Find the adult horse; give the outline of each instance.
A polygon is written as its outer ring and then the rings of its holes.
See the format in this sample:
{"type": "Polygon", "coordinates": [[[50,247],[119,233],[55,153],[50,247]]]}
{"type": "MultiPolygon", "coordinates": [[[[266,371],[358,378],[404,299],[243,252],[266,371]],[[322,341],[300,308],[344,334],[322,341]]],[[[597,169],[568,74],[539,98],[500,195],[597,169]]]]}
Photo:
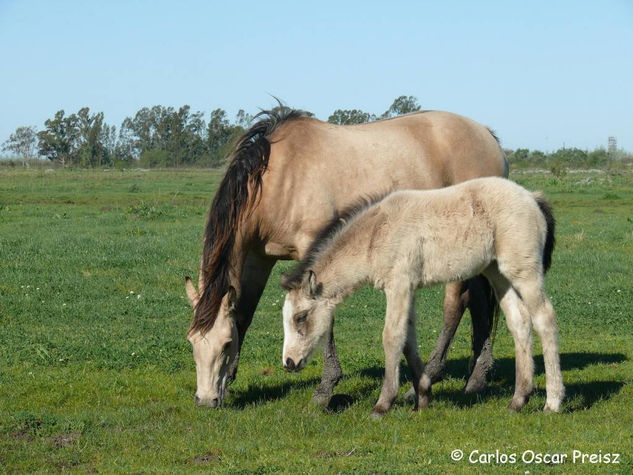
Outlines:
{"type": "MultiPolygon", "coordinates": [[[[427,111],[361,125],[339,126],[308,117],[301,111],[279,106],[276,110],[262,112],[258,120],[238,141],[225,175],[212,202],[205,231],[198,289],[186,278],[187,295],[194,309],[194,316],[188,332],[196,364],[197,388],[195,399],[197,404],[215,407],[222,403],[228,383],[235,377],[241,346],[274,263],[280,259],[301,260],[320,230],[360,196],[385,193],[396,189],[427,189],[440,188],[478,177],[508,175],[508,165],[496,138],[489,129],[467,118],[447,112],[427,111]]],[[[474,368],[466,387],[467,392],[485,387],[485,375],[492,361],[490,338],[494,309],[494,296],[484,278],[462,283],[447,284],[444,298],[444,327],[424,373],[434,382],[443,372],[448,348],[465,308],[469,307],[473,320],[474,368]]],[[[324,362],[322,379],[314,398],[321,403],[328,401],[342,374],[331,329],[323,350],[324,362]]]]}

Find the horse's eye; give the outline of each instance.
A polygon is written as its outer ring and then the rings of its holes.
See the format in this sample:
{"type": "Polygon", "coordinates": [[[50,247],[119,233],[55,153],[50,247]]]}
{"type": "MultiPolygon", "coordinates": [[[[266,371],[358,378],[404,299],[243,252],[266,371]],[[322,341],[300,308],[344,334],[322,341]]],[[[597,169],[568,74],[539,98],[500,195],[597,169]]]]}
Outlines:
{"type": "Polygon", "coordinates": [[[295,318],[296,325],[297,324],[303,324],[306,320],[308,312],[304,312],[300,314],[298,314],[295,318]]]}
{"type": "Polygon", "coordinates": [[[222,348],[223,353],[225,353],[229,350],[232,340],[229,340],[228,342],[224,344],[223,349],[222,348]]]}

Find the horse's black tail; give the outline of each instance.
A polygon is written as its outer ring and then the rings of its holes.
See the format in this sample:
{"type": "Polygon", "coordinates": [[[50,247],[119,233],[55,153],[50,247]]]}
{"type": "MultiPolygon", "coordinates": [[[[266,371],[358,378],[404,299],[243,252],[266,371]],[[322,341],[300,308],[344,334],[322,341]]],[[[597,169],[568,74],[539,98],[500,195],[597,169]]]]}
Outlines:
{"type": "Polygon", "coordinates": [[[543,253],[543,271],[547,272],[551,265],[553,252],[555,245],[555,220],[551,206],[540,191],[533,194],[534,198],[539,207],[539,208],[545,219],[547,228],[546,237],[543,253]]]}

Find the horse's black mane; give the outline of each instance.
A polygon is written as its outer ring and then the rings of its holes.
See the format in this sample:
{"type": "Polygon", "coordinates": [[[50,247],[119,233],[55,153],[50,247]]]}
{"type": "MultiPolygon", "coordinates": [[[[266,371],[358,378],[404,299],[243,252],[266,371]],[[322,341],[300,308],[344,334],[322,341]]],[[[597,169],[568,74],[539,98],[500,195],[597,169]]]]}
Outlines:
{"type": "Polygon", "coordinates": [[[390,192],[383,192],[385,193],[366,196],[360,198],[355,202],[334,215],[331,219],[321,230],[311,244],[303,259],[291,270],[283,275],[281,279],[281,286],[286,290],[290,290],[300,286],[306,274],[322,250],[326,247],[339,231],[349,223],[351,219],[357,216],[370,207],[383,199],[390,192]]]}
{"type": "Polygon", "coordinates": [[[267,168],[270,155],[271,143],[269,138],[281,125],[298,118],[308,116],[306,112],[290,108],[280,104],[273,109],[261,112],[254,117],[258,121],[238,139],[231,157],[229,165],[212,202],[205,231],[201,273],[204,286],[190,327],[189,332],[198,331],[205,333],[213,326],[223,297],[228,291],[231,284],[231,256],[234,249],[235,237],[241,222],[253,208],[261,191],[262,177],[267,168]]]}

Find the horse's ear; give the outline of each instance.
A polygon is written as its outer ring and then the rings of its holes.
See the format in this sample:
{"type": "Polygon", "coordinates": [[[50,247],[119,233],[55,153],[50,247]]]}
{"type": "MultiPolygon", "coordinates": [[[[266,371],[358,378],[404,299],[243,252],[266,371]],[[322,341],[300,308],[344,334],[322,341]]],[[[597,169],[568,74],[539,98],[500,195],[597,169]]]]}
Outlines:
{"type": "Polygon", "coordinates": [[[233,286],[229,286],[229,288],[227,294],[227,304],[228,310],[232,312],[236,309],[237,303],[237,295],[236,290],[233,286]]]}
{"type": "Polygon", "coordinates": [[[195,288],[190,277],[186,275],[185,282],[186,292],[190,305],[195,309],[200,299],[199,293],[195,288]]]}
{"type": "Polygon", "coordinates": [[[309,270],[308,280],[310,296],[314,297],[318,294],[319,290],[319,286],[317,283],[317,278],[315,273],[311,270],[309,270]]]}

